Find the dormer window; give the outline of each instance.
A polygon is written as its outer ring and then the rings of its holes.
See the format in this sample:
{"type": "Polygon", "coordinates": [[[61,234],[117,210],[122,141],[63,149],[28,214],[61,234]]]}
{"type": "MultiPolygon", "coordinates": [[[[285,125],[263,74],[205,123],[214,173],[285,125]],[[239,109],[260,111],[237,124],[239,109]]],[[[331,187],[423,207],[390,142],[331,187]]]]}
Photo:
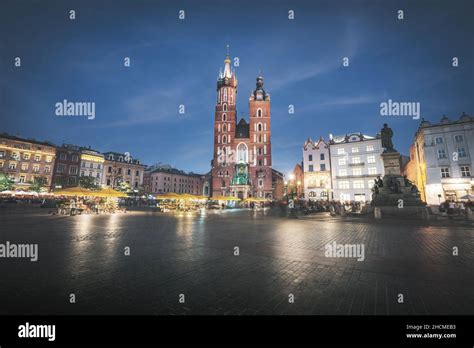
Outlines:
{"type": "Polygon", "coordinates": [[[111,153],[108,158],[109,160],[113,160],[113,156],[111,153]]]}

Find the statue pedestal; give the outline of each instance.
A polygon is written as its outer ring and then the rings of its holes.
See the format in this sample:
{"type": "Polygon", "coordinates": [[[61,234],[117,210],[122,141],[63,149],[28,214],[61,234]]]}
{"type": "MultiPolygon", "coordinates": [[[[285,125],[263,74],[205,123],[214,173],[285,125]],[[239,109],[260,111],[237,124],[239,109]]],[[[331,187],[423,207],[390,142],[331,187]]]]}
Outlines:
{"type": "Polygon", "coordinates": [[[371,205],[374,209],[375,217],[379,219],[384,216],[401,217],[406,217],[410,216],[417,217],[422,217],[425,203],[421,201],[417,188],[404,178],[401,174],[401,170],[400,153],[396,151],[391,152],[386,152],[382,153],[385,174],[383,178],[383,184],[376,187],[372,199],[371,205]]]}
{"type": "Polygon", "coordinates": [[[385,175],[400,175],[401,173],[401,157],[399,152],[395,151],[396,152],[385,152],[381,155],[383,160],[384,168],[385,175]]]}

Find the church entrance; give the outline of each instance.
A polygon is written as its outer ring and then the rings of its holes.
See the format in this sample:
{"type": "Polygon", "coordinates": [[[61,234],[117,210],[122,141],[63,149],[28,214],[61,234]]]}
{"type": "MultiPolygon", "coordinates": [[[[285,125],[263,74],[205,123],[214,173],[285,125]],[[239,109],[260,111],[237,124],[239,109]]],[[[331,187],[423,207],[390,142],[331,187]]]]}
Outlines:
{"type": "Polygon", "coordinates": [[[238,191],[238,195],[237,195],[239,199],[242,199],[243,201],[244,197],[244,192],[242,191],[238,191]]]}

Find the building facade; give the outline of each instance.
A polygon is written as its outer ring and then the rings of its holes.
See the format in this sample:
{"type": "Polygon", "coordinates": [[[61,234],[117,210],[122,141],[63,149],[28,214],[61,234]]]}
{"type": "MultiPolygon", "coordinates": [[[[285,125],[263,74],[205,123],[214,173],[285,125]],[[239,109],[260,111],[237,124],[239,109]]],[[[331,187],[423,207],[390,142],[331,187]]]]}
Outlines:
{"type": "Polygon", "coordinates": [[[62,144],[64,145],[56,147],[56,160],[54,166],[53,175],[52,188],[59,189],[78,186],[79,182],[79,174],[81,159],[81,149],[77,146],[66,144],[62,144]]]}
{"type": "Polygon", "coordinates": [[[193,173],[189,173],[173,168],[158,168],[151,171],[147,171],[145,175],[145,181],[144,188],[146,193],[151,194],[162,194],[172,192],[170,193],[184,194],[184,193],[196,195],[202,195],[205,190],[206,177],[207,176],[193,173]]]}
{"type": "Polygon", "coordinates": [[[379,134],[375,137],[368,136],[361,133],[354,133],[343,136],[333,137],[329,143],[329,147],[333,196],[335,200],[369,202],[372,198],[372,188],[376,177],[384,175],[384,167],[381,155],[383,151],[381,140],[379,134]]]}
{"type": "Polygon", "coordinates": [[[214,145],[213,158],[211,162],[211,168],[212,196],[233,196],[243,199],[251,197],[273,198],[272,175],[270,95],[263,89],[263,77],[258,76],[255,89],[249,97],[249,122],[242,118],[237,124],[236,98],[238,82],[235,73],[231,68],[230,56],[226,55],[224,71],[220,72],[217,83],[217,100],[215,109],[214,130],[214,145]]]}
{"type": "Polygon", "coordinates": [[[134,158],[128,154],[124,154],[115,152],[104,152],[104,171],[102,181],[102,186],[117,189],[122,182],[128,184],[132,190],[138,190],[143,187],[144,172],[145,166],[141,164],[139,160],[134,158]]]}
{"type": "Polygon", "coordinates": [[[94,150],[90,148],[81,148],[81,155],[80,177],[90,176],[94,178],[97,185],[101,187],[102,183],[104,167],[104,155],[99,152],[94,150]]]}
{"type": "Polygon", "coordinates": [[[56,154],[56,148],[53,144],[45,142],[40,142],[35,140],[22,138],[2,133],[0,136],[0,171],[13,179],[15,182],[14,186],[17,188],[28,188],[37,176],[46,178],[46,186],[50,186],[52,181],[53,170],[56,154]]]}
{"type": "Polygon", "coordinates": [[[316,143],[309,139],[303,144],[303,159],[304,181],[304,196],[305,200],[327,200],[332,199],[331,168],[329,154],[329,144],[321,137],[316,143]]]}
{"type": "Polygon", "coordinates": [[[421,198],[429,205],[436,205],[448,199],[458,200],[462,197],[473,193],[474,181],[472,177],[472,156],[474,156],[474,117],[463,113],[458,120],[451,120],[444,115],[439,123],[432,123],[423,120],[416,133],[412,151],[412,155],[405,171],[407,175],[417,186],[421,194],[421,198]]]}

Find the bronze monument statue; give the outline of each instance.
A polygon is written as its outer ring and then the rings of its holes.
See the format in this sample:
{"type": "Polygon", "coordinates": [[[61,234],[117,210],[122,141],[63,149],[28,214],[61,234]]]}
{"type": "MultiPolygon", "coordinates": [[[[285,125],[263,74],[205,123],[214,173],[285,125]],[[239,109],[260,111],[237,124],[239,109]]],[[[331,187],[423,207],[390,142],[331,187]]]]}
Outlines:
{"type": "Polygon", "coordinates": [[[385,148],[384,152],[394,152],[396,151],[393,146],[392,137],[393,137],[393,133],[392,129],[388,127],[388,126],[385,122],[384,125],[380,133],[381,135],[382,147],[385,148]]]}

